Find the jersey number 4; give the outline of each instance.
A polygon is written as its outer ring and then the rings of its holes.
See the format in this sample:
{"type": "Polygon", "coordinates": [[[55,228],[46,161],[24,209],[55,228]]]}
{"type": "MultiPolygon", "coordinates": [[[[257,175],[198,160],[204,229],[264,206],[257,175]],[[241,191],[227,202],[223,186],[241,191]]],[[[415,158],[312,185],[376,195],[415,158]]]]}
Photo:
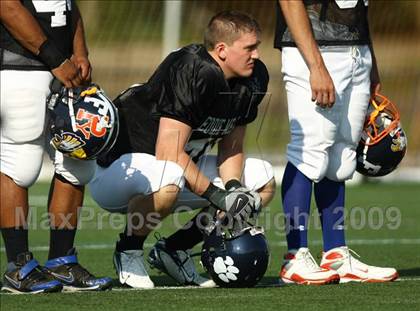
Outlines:
{"type": "Polygon", "coordinates": [[[63,12],[71,11],[71,0],[53,0],[45,1],[33,0],[32,2],[36,11],[39,13],[48,13],[52,12],[54,13],[51,17],[51,27],[61,27],[66,25],[66,16],[63,12]]]}

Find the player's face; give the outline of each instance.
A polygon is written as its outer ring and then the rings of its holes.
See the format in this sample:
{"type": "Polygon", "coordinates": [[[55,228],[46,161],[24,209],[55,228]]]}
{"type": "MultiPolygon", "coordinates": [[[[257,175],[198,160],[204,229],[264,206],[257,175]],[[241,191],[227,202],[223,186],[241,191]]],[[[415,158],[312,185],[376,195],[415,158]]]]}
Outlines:
{"type": "Polygon", "coordinates": [[[259,47],[260,41],[258,35],[254,32],[249,33],[244,33],[231,45],[226,47],[226,57],[225,64],[227,68],[230,72],[233,77],[248,77],[252,75],[255,60],[259,58],[258,45],[259,47]]]}

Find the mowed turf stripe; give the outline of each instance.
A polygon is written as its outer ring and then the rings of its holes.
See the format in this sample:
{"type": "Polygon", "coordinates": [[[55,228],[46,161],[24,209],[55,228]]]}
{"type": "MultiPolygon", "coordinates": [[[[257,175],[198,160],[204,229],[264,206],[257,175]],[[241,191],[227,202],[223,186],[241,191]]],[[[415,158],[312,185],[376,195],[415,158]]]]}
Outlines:
{"type": "MultiPolygon", "coordinates": [[[[353,239],[347,240],[347,244],[352,245],[420,245],[420,239],[415,239],[404,238],[400,239],[353,239]]],[[[115,243],[110,244],[80,244],[76,245],[77,249],[97,250],[104,249],[112,249],[115,247],[115,243]]],[[[42,245],[44,246],[34,246],[30,247],[31,251],[49,251],[49,246],[42,245]]],[[[286,242],[282,242],[270,242],[270,246],[287,246],[286,242]]],[[[309,241],[309,244],[314,245],[322,245],[324,241],[320,240],[315,240],[313,241],[309,241]]],[[[151,247],[155,244],[150,243],[146,243],[143,245],[147,248],[151,247]]],[[[0,252],[5,252],[5,248],[1,246],[0,252]]]]}

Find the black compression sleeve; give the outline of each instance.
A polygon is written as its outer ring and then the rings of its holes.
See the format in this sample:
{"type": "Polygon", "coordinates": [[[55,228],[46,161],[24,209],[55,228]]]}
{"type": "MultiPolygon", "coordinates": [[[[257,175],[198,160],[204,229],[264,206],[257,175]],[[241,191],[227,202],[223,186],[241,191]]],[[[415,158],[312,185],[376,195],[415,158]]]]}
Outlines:
{"type": "Polygon", "coordinates": [[[220,188],[211,183],[210,183],[208,187],[205,191],[201,196],[206,199],[213,204],[219,209],[224,209],[226,208],[223,204],[225,198],[228,192],[227,191],[220,188]]]}
{"type": "Polygon", "coordinates": [[[47,40],[43,42],[39,48],[39,52],[38,56],[51,70],[56,68],[60,66],[66,59],[66,58],[59,50],[51,41],[47,39],[47,40]]]}

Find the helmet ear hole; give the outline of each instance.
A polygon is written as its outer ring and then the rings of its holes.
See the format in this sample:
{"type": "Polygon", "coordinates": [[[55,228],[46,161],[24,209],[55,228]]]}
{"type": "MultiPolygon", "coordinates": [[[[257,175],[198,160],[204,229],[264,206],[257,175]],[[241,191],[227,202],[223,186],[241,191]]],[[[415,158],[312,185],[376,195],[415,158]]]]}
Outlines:
{"type": "Polygon", "coordinates": [[[47,100],[48,114],[48,120],[47,131],[48,139],[53,148],[70,157],[83,160],[89,160],[96,159],[99,155],[108,151],[114,144],[118,135],[119,128],[118,115],[117,109],[113,103],[97,85],[92,84],[85,87],[67,89],[63,86],[57,91],[57,86],[50,88],[54,91],[50,94],[47,100]]]}
{"type": "Polygon", "coordinates": [[[389,99],[384,96],[376,93],[370,102],[366,119],[359,144],[356,151],[357,155],[357,165],[356,170],[363,175],[371,177],[375,177],[384,176],[394,171],[405,155],[407,146],[407,139],[400,123],[400,117],[398,109],[389,99]]]}

